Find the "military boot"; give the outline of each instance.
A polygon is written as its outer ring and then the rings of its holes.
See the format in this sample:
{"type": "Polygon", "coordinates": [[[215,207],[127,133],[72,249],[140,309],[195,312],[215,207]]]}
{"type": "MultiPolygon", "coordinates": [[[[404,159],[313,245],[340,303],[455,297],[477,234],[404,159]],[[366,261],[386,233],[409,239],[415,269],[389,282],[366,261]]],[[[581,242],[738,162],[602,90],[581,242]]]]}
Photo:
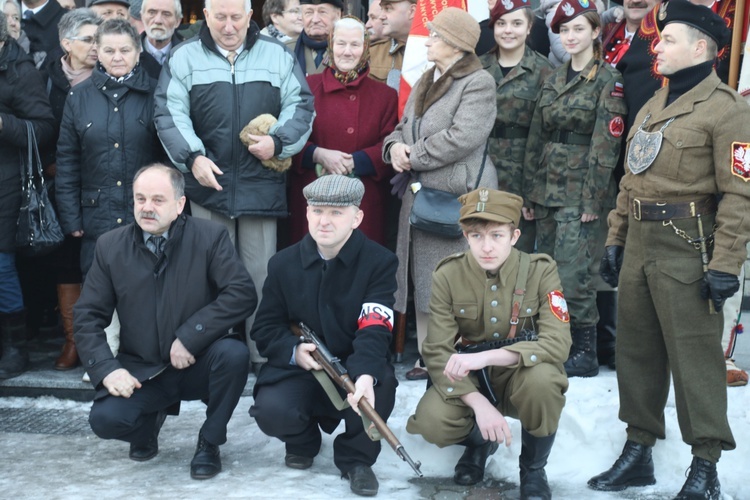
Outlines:
{"type": "Polygon", "coordinates": [[[555,434],[544,437],[535,437],[529,433],[524,429],[522,429],[522,450],[519,458],[520,474],[520,496],[521,500],[550,500],[552,496],[547,480],[546,473],[544,469],[555,439],[555,434]]]}
{"type": "Polygon", "coordinates": [[[25,348],[26,338],[26,326],[25,315],[23,311],[12,313],[6,313],[0,314],[0,343],[2,346],[2,356],[0,356],[0,379],[7,379],[15,377],[23,373],[28,367],[29,360],[28,353],[25,348]]]}
{"type": "Polygon", "coordinates": [[[651,451],[651,447],[627,440],[620,456],[610,469],[590,479],[587,484],[591,489],[602,491],[620,491],[632,486],[643,486],[655,484],[654,467],[651,451]]]}
{"type": "Polygon", "coordinates": [[[597,292],[597,308],[599,313],[600,319],[597,325],[597,352],[598,364],[601,366],[607,366],[612,370],[616,369],[615,358],[616,334],[617,308],[617,292],[612,291],[597,292]]]}
{"type": "Polygon", "coordinates": [[[58,284],[57,287],[59,312],[62,320],[65,337],[65,343],[60,354],[55,363],[55,370],[69,370],[75,368],[79,362],[78,356],[74,340],[73,319],[73,308],[79,297],[81,292],[81,284],[58,284]]]}
{"type": "Polygon", "coordinates": [[[456,465],[454,475],[454,482],[459,485],[470,486],[480,482],[483,478],[487,459],[491,455],[498,449],[498,443],[486,440],[482,437],[480,429],[475,424],[475,426],[465,440],[458,444],[466,446],[466,449],[456,465]]]}
{"type": "Polygon", "coordinates": [[[568,377],[589,377],[596,376],[599,372],[599,368],[596,350],[596,326],[587,326],[583,327],[571,327],[572,345],[568,360],[563,364],[568,377]]]}
{"type": "Polygon", "coordinates": [[[694,499],[719,500],[722,496],[716,468],[716,464],[701,458],[694,456],[689,471],[687,479],[675,500],[689,500],[694,499]]]}

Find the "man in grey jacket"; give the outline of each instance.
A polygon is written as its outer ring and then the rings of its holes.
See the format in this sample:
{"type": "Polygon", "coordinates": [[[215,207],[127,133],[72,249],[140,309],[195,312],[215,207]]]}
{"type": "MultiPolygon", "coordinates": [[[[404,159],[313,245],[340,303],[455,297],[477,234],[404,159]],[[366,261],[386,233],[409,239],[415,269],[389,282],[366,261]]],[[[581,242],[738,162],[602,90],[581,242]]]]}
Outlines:
{"type": "MultiPolygon", "coordinates": [[[[250,0],[207,0],[204,12],[206,20],[198,35],[175,48],[161,74],[155,97],[155,121],[159,136],[171,160],[186,175],[186,193],[191,202],[192,216],[216,221],[225,225],[260,295],[266,276],[267,262],[276,250],[276,218],[287,216],[285,173],[265,168],[260,162],[274,157],[284,159],[300,151],[310,134],[314,115],[312,97],[304,75],[293,55],[280,42],[261,36],[257,25],[251,21],[252,12],[250,0]],[[258,142],[248,147],[239,140],[239,133],[246,124],[261,114],[272,114],[277,120],[267,135],[250,137],[258,142]]],[[[247,335],[247,340],[251,348],[251,360],[257,369],[263,361],[247,335]]],[[[251,316],[246,323],[246,335],[250,330],[253,320],[251,316]]]]}

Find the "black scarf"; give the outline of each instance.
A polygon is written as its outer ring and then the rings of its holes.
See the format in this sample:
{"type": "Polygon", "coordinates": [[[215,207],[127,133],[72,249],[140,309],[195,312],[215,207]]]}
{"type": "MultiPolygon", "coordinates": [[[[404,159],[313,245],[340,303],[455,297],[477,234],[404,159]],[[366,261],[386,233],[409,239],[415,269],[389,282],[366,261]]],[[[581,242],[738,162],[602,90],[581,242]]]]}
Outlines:
{"type": "Polygon", "coordinates": [[[297,41],[294,52],[304,74],[307,74],[305,55],[304,48],[308,47],[316,52],[315,62],[317,66],[320,66],[326,51],[328,44],[328,40],[320,41],[316,41],[307,36],[303,30],[297,41]]]}

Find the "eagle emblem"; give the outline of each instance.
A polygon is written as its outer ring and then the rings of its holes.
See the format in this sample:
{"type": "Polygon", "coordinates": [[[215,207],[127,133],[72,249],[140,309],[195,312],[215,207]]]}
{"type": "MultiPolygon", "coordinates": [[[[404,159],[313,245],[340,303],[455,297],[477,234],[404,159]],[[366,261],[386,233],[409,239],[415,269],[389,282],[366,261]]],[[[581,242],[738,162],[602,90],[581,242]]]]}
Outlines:
{"type": "Polygon", "coordinates": [[[743,143],[735,142],[731,144],[733,152],[731,170],[733,175],[740,177],[745,182],[750,181],[750,143],[743,143]]]}

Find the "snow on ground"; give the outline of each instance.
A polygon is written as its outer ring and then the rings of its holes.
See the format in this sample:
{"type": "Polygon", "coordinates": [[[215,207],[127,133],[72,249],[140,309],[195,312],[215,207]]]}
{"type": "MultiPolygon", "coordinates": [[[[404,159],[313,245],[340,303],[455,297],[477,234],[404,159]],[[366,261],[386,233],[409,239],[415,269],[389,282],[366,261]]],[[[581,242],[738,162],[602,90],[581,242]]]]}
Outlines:
{"type": "MultiPolygon", "coordinates": [[[[301,498],[310,499],[353,498],[347,481],[341,480],[332,460],[332,436],[324,436],[323,447],[312,468],[306,471],[290,470],[283,465],[284,447],[280,441],[264,436],[247,413],[253,398],[243,396],[230,423],[228,443],[221,448],[224,471],[211,481],[194,481],[189,478],[189,465],[203,416],[203,406],[200,402],[183,403],[181,416],[168,418],[160,435],[160,455],[145,464],[129,461],[127,443],[100,440],[90,433],[74,435],[0,434],[3,452],[0,458],[0,495],[4,498],[84,499],[155,498],[301,498]]],[[[689,447],[681,441],[672,394],[666,410],[667,439],[658,443],[654,450],[657,484],[616,494],[594,492],[586,487],[586,480],[610,466],[620,453],[625,440],[624,425],[617,419],[618,403],[615,373],[604,369],[600,376],[590,379],[572,379],[555,446],[546,470],[556,499],[670,499],[679,491],[691,460],[689,447]]],[[[425,479],[417,480],[408,465],[400,460],[386,443],[374,469],[380,481],[380,499],[423,499],[434,491],[435,478],[443,478],[439,483],[450,484],[454,466],[463,449],[458,446],[440,449],[404,431],[405,422],[415,407],[424,387],[422,382],[402,382],[398,389],[396,407],[388,423],[413,459],[421,461],[425,479]]],[[[725,500],[750,500],[746,477],[750,462],[750,388],[729,388],[729,418],[737,443],[737,450],[725,453],[718,466],[725,500]]],[[[518,498],[518,456],[520,452],[520,422],[511,419],[513,441],[510,448],[501,447],[488,463],[487,476],[516,485],[502,498],[518,498]]],[[[47,398],[0,398],[0,407],[66,410],[76,418],[86,418],[90,404],[47,398]]],[[[465,496],[445,490],[435,498],[453,499],[465,496]]]]}

